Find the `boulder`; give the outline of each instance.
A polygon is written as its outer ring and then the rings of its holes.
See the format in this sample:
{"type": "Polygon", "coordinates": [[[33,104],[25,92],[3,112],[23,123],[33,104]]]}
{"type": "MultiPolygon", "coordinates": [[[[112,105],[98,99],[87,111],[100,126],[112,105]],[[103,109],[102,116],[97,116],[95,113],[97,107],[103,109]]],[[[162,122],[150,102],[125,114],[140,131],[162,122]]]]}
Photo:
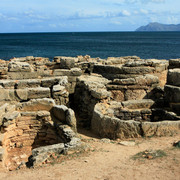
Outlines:
{"type": "Polygon", "coordinates": [[[70,69],[74,67],[75,63],[75,62],[74,58],[68,57],[70,58],[66,57],[61,57],[60,60],[60,68],[63,69],[70,69]]]}

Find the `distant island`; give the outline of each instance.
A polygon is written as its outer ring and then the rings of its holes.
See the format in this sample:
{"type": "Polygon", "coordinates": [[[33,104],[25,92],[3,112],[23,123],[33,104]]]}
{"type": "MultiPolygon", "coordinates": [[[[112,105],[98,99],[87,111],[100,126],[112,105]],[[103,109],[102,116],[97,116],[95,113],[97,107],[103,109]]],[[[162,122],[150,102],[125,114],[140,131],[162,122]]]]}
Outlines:
{"type": "Polygon", "coordinates": [[[148,25],[139,27],[139,28],[134,31],[180,31],[180,24],[174,25],[176,24],[163,24],[155,22],[153,23],[149,23],[148,25]]]}

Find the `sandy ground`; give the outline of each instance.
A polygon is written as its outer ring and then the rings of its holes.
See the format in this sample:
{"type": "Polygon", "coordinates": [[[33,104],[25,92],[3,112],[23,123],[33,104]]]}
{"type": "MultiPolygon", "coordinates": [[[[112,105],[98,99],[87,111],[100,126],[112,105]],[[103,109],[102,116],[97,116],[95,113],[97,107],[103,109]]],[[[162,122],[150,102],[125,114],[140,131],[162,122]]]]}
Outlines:
{"type": "Polygon", "coordinates": [[[60,163],[51,165],[49,164],[39,168],[19,170],[11,172],[6,171],[1,168],[0,173],[0,180],[68,180],[134,180],[154,180],[158,179],[163,180],[180,180],[180,149],[174,148],[172,146],[173,142],[180,140],[180,136],[154,138],[156,137],[148,138],[135,139],[136,145],[134,146],[124,146],[119,144],[118,141],[105,142],[97,138],[87,131],[81,131],[80,135],[87,146],[91,149],[78,155],[80,156],[66,155],[69,159],[60,163]],[[150,150],[156,150],[160,149],[166,152],[167,156],[162,157],[154,159],[139,159],[133,160],[132,156],[139,152],[152,149],[150,150]]]}

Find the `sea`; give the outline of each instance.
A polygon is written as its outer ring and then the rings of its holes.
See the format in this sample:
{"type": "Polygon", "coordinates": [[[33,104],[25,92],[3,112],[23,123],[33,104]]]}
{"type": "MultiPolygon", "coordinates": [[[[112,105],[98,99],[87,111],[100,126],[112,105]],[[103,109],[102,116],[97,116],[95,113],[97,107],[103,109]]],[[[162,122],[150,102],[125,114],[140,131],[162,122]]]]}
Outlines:
{"type": "Polygon", "coordinates": [[[48,57],[51,61],[54,56],[70,56],[74,57],[78,55],[89,55],[92,57],[96,57],[105,58],[109,57],[132,56],[139,56],[140,58],[147,59],[151,58],[160,59],[165,59],[180,58],[180,32],[70,32],[64,33],[58,33],[0,33],[0,59],[9,60],[10,58],[17,57],[33,56],[36,57],[48,57]]]}

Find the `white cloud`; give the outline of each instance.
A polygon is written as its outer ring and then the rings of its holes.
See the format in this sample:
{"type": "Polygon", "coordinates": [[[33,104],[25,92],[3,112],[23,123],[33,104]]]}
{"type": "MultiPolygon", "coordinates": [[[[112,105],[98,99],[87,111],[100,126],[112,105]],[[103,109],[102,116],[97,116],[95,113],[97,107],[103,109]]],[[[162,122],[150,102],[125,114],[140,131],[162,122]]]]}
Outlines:
{"type": "Polygon", "coordinates": [[[123,16],[130,16],[132,14],[130,12],[126,10],[122,10],[121,12],[123,16]]]}

